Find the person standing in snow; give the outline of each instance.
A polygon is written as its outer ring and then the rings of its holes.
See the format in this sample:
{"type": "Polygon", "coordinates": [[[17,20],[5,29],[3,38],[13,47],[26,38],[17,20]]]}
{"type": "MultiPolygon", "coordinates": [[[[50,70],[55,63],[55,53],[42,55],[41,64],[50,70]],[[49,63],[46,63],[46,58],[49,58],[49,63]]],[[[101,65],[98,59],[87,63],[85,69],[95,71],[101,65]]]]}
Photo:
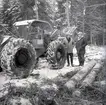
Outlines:
{"type": "Polygon", "coordinates": [[[71,60],[71,66],[73,66],[73,51],[74,43],[72,39],[72,35],[68,35],[66,36],[67,42],[67,61],[68,65],[66,66],[70,66],[70,62],[69,57],[71,60]]]}
{"type": "Polygon", "coordinates": [[[85,38],[81,32],[78,36],[78,39],[76,43],[76,48],[79,62],[79,66],[83,66],[84,65],[85,57],[84,59],[85,52],[85,48],[87,44],[87,41],[86,36],[85,38]]]}

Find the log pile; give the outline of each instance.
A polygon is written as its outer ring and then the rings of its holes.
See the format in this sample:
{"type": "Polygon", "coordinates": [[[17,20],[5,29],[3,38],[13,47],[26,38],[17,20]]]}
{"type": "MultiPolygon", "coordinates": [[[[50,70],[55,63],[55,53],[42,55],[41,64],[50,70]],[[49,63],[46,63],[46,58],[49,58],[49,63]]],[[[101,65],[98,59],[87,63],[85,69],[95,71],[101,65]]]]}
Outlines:
{"type": "Polygon", "coordinates": [[[80,67],[75,67],[74,69],[66,73],[61,74],[54,79],[53,82],[59,86],[60,87],[61,87],[72,77],[80,70],[80,67]]]}
{"type": "Polygon", "coordinates": [[[96,63],[96,61],[91,61],[90,63],[86,65],[76,74],[67,82],[65,83],[65,87],[69,89],[70,90],[76,89],[75,88],[78,83],[80,83],[83,79],[84,81],[84,79],[87,75],[92,69],[95,65],[96,63]]]}
{"type": "Polygon", "coordinates": [[[83,86],[80,86],[84,88],[85,87],[91,86],[95,79],[95,78],[100,70],[101,70],[102,66],[102,64],[101,63],[97,63],[93,68],[90,73],[89,73],[81,84],[83,86]]]}
{"type": "MultiPolygon", "coordinates": [[[[94,87],[98,87],[97,86],[100,88],[102,85],[102,84],[98,83],[99,82],[94,82],[97,75],[100,71],[102,69],[103,63],[101,62],[97,63],[96,64],[92,69],[90,72],[81,83],[79,87],[74,91],[73,90],[73,95],[72,93],[73,97],[80,97],[82,93],[82,90],[84,90],[88,88],[89,89],[90,88],[94,89],[94,87]],[[98,84],[99,84],[99,86],[97,85],[98,84]]],[[[106,86],[104,81],[103,81],[103,86],[104,84],[106,86]]]]}

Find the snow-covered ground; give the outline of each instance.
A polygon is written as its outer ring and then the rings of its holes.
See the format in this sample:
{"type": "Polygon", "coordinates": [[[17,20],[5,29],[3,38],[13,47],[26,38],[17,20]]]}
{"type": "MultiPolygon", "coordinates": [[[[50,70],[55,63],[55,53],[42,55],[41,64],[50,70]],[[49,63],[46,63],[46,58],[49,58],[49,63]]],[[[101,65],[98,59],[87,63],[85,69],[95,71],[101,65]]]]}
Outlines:
{"type": "MultiPolygon", "coordinates": [[[[51,70],[50,71],[49,66],[46,60],[44,59],[40,59],[38,68],[36,69],[38,70],[34,70],[33,73],[39,73],[41,77],[46,78],[52,79],[58,76],[58,75],[65,74],[72,70],[75,70],[73,69],[79,65],[77,54],[76,48],[75,47],[73,51],[74,55],[74,59],[73,62],[75,67],[69,66],[68,68],[67,65],[67,61],[66,63],[64,67],[65,68],[63,68],[59,70],[51,70]]],[[[106,58],[106,52],[105,54],[106,50],[106,46],[102,47],[94,46],[87,46],[86,49],[85,60],[85,64],[89,62],[89,61],[94,59],[97,60],[102,60],[106,58]]]]}
{"type": "MultiPolygon", "coordinates": [[[[49,65],[45,59],[41,59],[39,60],[39,65],[38,65],[39,67],[33,71],[33,74],[39,73],[41,78],[43,77],[43,78],[46,78],[46,79],[53,79],[56,78],[58,75],[65,75],[67,72],[73,71],[75,69],[75,67],[71,67],[71,66],[67,67],[67,62],[65,65],[62,69],[54,70],[49,68],[49,65]]],[[[77,68],[77,67],[76,68],[77,68]]]]}
{"type": "Polygon", "coordinates": [[[100,60],[106,59],[106,46],[100,46],[102,47],[98,46],[100,47],[96,46],[87,46],[86,49],[86,56],[85,54],[86,61],[89,60],[93,59],[100,60]]]}
{"type": "MultiPolygon", "coordinates": [[[[74,47],[74,62],[73,62],[75,66],[73,67],[71,66],[67,67],[67,61],[64,67],[62,69],[58,70],[51,70],[48,63],[47,63],[46,59],[42,58],[44,59],[40,59],[38,64],[39,64],[37,69],[34,69],[32,73],[33,76],[29,76],[28,78],[24,79],[12,79],[11,81],[10,77],[9,77],[4,73],[1,72],[0,75],[0,89],[1,91],[2,89],[4,84],[9,83],[15,83],[15,86],[20,87],[31,87],[29,86],[29,82],[31,83],[35,83],[39,86],[41,86],[42,82],[43,84],[44,79],[48,79],[52,80],[56,78],[57,76],[62,75],[66,75],[64,74],[71,72],[69,71],[73,71],[77,68],[78,69],[82,68],[77,65],[79,64],[76,50],[74,47]],[[40,78],[35,78],[38,76],[40,78]]],[[[106,53],[105,55],[106,50],[106,46],[102,47],[94,46],[87,46],[86,49],[85,60],[85,64],[89,62],[89,61],[94,59],[97,60],[102,60],[106,58],[106,53]]],[[[31,104],[28,99],[25,99],[23,98],[19,100],[23,101],[21,102],[25,104],[22,105],[26,105],[28,104],[26,103],[30,103],[28,105],[31,105],[31,104]]],[[[14,102],[14,105],[15,105],[16,102],[17,104],[17,99],[13,98],[15,99],[9,101],[14,102]]],[[[1,98],[3,94],[5,95],[7,91],[4,91],[6,92],[2,94],[2,93],[0,90],[0,96],[1,98]]]]}
{"type": "MultiPolygon", "coordinates": [[[[40,59],[39,62],[38,68],[34,70],[32,74],[37,75],[35,74],[40,74],[40,77],[43,78],[49,79],[53,79],[60,75],[63,75],[71,71],[72,71],[77,67],[78,67],[79,62],[78,61],[77,53],[75,47],[73,52],[74,54],[74,59],[73,64],[74,62],[75,67],[70,67],[72,66],[67,67],[67,61],[66,63],[64,67],[65,68],[63,68],[59,70],[50,70],[49,65],[46,60],[47,59],[40,59]]],[[[85,64],[88,63],[89,60],[95,59],[99,60],[101,59],[105,59],[106,57],[106,52],[105,54],[106,50],[106,46],[102,47],[94,46],[87,46],[86,49],[85,60],[85,64]]],[[[0,88],[4,82],[4,81],[9,80],[9,77],[2,73],[0,73],[0,88]]]]}
{"type": "MultiPolygon", "coordinates": [[[[67,67],[67,61],[66,63],[64,67],[65,68],[63,68],[59,70],[50,70],[49,65],[46,60],[47,59],[40,59],[39,62],[38,68],[33,71],[33,74],[38,74],[39,72],[40,76],[41,77],[51,79],[52,79],[58,76],[59,75],[63,75],[72,70],[74,70],[74,69],[77,65],[78,67],[78,63],[79,64],[76,50],[75,47],[73,52],[74,54],[74,59],[73,64],[74,62],[75,67],[72,67],[71,66],[67,67]]],[[[99,60],[101,59],[105,59],[106,57],[106,52],[105,54],[106,50],[106,46],[102,47],[94,46],[87,46],[86,49],[85,60],[85,64],[90,60],[95,59],[99,60]]],[[[2,83],[3,84],[6,79],[8,80],[8,76],[7,78],[6,75],[2,73],[0,73],[0,87],[2,83]]]]}

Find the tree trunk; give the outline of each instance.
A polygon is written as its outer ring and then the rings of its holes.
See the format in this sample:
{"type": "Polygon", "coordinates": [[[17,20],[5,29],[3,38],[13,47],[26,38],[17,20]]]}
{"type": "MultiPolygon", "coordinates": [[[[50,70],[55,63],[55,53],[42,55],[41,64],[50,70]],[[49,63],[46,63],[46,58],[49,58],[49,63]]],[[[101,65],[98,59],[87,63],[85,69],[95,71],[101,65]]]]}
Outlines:
{"type": "Polygon", "coordinates": [[[67,5],[66,8],[66,13],[67,19],[68,27],[70,27],[70,23],[69,14],[69,0],[67,0],[66,5],[67,5]]]}
{"type": "Polygon", "coordinates": [[[35,5],[36,11],[35,9],[36,15],[36,16],[37,21],[39,19],[38,10],[37,2],[39,1],[35,0],[35,5]]]}

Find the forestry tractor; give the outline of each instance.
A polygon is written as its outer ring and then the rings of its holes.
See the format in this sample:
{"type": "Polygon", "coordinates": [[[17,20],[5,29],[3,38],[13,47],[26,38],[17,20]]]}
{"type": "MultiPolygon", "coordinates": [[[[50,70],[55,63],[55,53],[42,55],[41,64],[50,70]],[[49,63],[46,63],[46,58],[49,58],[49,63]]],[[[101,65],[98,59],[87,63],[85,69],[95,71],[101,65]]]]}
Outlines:
{"type": "MultiPolygon", "coordinates": [[[[66,57],[66,45],[65,38],[58,37],[58,35],[53,30],[50,24],[47,22],[39,20],[31,19],[33,20],[27,20],[15,22],[13,25],[13,31],[9,33],[11,35],[3,35],[2,33],[0,40],[0,64],[1,70],[5,71],[9,74],[12,74],[21,78],[26,77],[27,77],[34,68],[38,62],[39,57],[45,56],[50,65],[51,68],[55,69],[59,69],[63,68],[65,63],[66,57]]],[[[2,24],[1,26],[6,30],[7,30],[2,24]]]]}

